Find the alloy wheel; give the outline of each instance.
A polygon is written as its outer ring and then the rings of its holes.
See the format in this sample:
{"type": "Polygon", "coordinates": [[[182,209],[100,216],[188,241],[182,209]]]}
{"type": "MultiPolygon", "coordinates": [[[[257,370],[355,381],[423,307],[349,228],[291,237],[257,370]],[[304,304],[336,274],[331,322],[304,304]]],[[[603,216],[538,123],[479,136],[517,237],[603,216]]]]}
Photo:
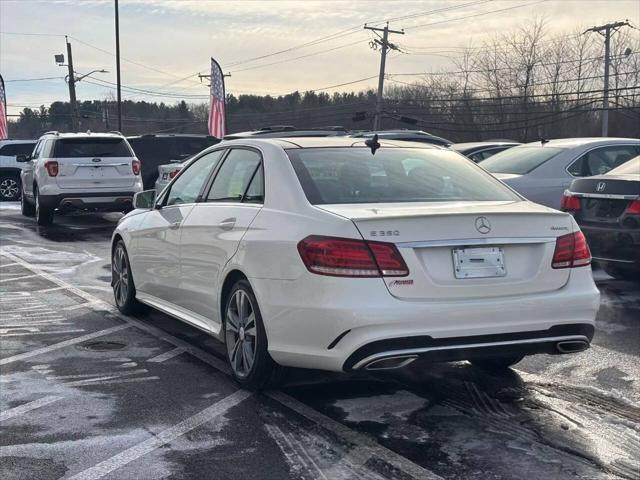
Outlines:
{"type": "Polygon", "coordinates": [[[0,196],[5,199],[15,199],[19,192],[19,188],[18,184],[16,180],[12,178],[4,178],[0,184],[0,196]]]}
{"type": "Polygon", "coordinates": [[[255,312],[251,300],[245,291],[241,289],[235,291],[227,307],[225,322],[225,333],[226,345],[229,361],[234,372],[238,377],[243,378],[247,376],[251,371],[255,361],[257,345],[257,336],[255,312]]]}
{"type": "Polygon", "coordinates": [[[129,273],[127,264],[125,251],[122,247],[118,247],[115,252],[112,262],[113,288],[116,301],[119,306],[123,306],[126,302],[129,291],[129,273]]]}

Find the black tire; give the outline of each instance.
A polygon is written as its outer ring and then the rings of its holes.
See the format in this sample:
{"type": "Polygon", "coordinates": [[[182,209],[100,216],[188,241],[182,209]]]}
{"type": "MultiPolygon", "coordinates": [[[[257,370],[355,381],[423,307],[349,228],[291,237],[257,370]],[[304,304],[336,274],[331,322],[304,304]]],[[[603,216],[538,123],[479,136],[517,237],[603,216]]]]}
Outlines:
{"type": "Polygon", "coordinates": [[[496,357],[481,358],[473,359],[469,360],[471,364],[480,368],[491,371],[504,370],[516,364],[521,361],[524,357],[524,355],[510,355],[512,356],[496,357]]]}
{"type": "Polygon", "coordinates": [[[40,205],[39,196],[39,192],[37,187],[34,188],[35,208],[35,213],[37,224],[41,226],[50,226],[53,222],[54,210],[53,208],[45,207],[40,205]]]}
{"type": "Polygon", "coordinates": [[[20,179],[17,175],[10,173],[4,173],[0,175],[0,201],[15,201],[19,199],[21,191],[20,184],[20,179]]]}
{"type": "Polygon", "coordinates": [[[145,306],[136,299],[136,291],[127,252],[123,242],[119,240],[113,250],[111,262],[112,276],[112,285],[116,305],[119,311],[127,315],[139,313],[145,310],[145,306]]]}
{"type": "Polygon", "coordinates": [[[225,300],[223,327],[226,354],[231,370],[233,378],[244,388],[250,390],[260,390],[277,386],[282,380],[284,372],[283,368],[274,362],[267,350],[268,343],[261,314],[256,298],[248,281],[240,280],[232,288],[225,300]],[[253,324],[250,315],[243,319],[241,311],[246,312],[246,303],[244,309],[239,307],[238,296],[240,297],[240,302],[247,301],[253,317],[253,324]],[[250,363],[249,350],[253,351],[253,359],[250,363]]]}
{"type": "Polygon", "coordinates": [[[616,279],[636,282],[640,282],[640,272],[631,270],[623,269],[610,265],[603,265],[604,270],[607,274],[616,279]]]}
{"type": "Polygon", "coordinates": [[[24,191],[23,189],[20,196],[21,202],[21,212],[23,216],[29,217],[33,217],[35,214],[35,206],[28,201],[25,196],[24,191]]]}

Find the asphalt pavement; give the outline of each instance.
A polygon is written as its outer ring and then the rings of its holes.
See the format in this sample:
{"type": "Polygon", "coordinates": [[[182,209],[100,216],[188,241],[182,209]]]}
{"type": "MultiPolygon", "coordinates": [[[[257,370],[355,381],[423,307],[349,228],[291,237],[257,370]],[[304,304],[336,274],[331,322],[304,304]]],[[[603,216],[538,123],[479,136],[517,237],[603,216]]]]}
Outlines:
{"type": "Polygon", "coordinates": [[[640,284],[613,280],[597,269],[594,273],[602,298],[595,340],[590,350],[576,355],[528,357],[513,369],[492,375],[463,362],[435,365],[417,362],[407,369],[382,375],[345,375],[303,370],[291,371],[283,388],[263,393],[244,392],[231,380],[221,345],[207,335],[156,311],[135,317],[123,316],[115,309],[110,288],[109,242],[118,214],[57,217],[53,227],[43,228],[21,215],[17,203],[0,203],[0,476],[4,479],[421,479],[640,479],[640,284]]]}

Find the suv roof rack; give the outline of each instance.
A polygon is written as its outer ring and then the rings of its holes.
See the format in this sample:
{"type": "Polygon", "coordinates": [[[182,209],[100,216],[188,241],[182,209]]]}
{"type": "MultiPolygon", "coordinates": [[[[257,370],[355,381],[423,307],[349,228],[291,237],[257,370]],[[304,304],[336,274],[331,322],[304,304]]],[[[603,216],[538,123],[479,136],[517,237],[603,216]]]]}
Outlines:
{"type": "Polygon", "coordinates": [[[272,126],[268,126],[262,127],[256,130],[256,132],[269,132],[292,131],[342,131],[346,132],[347,131],[346,127],[333,125],[334,126],[299,127],[299,128],[292,125],[276,125],[272,126]]]}
{"type": "Polygon", "coordinates": [[[119,131],[112,130],[114,131],[110,131],[107,133],[123,136],[123,134],[119,131]]]}
{"type": "Polygon", "coordinates": [[[59,135],[59,132],[57,131],[46,131],[48,132],[44,132],[43,135],[59,135]]]}

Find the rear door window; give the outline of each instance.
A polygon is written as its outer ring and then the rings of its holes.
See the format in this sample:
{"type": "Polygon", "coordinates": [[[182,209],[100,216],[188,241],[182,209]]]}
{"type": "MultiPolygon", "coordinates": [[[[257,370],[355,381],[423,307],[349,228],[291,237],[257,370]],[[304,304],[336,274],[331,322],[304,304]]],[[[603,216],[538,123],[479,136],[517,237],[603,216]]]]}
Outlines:
{"type": "Polygon", "coordinates": [[[127,142],[122,138],[114,137],[116,138],[64,138],[56,140],[53,156],[55,158],[63,158],[100,157],[104,158],[113,157],[131,157],[133,154],[127,142]]]}
{"type": "Polygon", "coordinates": [[[604,174],[617,167],[623,164],[638,154],[637,147],[631,146],[618,145],[616,146],[607,146],[593,149],[583,155],[571,164],[567,169],[570,174],[576,177],[585,177],[604,174]]]}
{"type": "Polygon", "coordinates": [[[252,183],[259,167],[261,164],[261,155],[252,150],[242,149],[232,149],[225,159],[216,176],[207,198],[208,202],[240,202],[245,199],[245,195],[251,183],[253,197],[263,194],[261,185],[252,183]]]}

